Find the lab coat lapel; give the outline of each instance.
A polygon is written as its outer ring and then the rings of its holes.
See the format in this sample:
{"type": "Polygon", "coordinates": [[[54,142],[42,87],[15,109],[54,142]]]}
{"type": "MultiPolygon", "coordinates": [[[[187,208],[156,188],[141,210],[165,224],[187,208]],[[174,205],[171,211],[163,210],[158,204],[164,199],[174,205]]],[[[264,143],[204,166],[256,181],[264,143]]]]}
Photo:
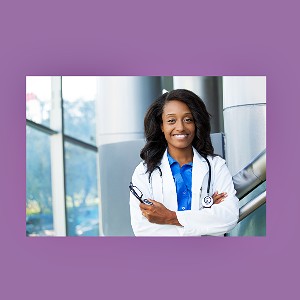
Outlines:
{"type": "MultiPolygon", "coordinates": [[[[162,177],[160,177],[160,173],[157,169],[153,173],[152,179],[153,195],[154,200],[158,201],[162,203],[169,209],[174,211],[178,210],[177,196],[176,192],[176,188],[167,156],[167,151],[165,151],[160,166],[162,173],[162,177]]],[[[199,210],[201,203],[201,189],[202,185],[206,190],[206,184],[203,185],[203,181],[205,177],[208,172],[208,167],[205,159],[201,157],[197,151],[193,148],[194,157],[193,158],[192,181],[192,201],[191,210],[199,210]]]]}
{"type": "Polygon", "coordinates": [[[162,172],[162,182],[163,190],[162,188],[163,198],[163,204],[169,209],[175,211],[177,211],[178,207],[177,200],[176,188],[169,163],[167,155],[167,150],[166,150],[162,159],[160,167],[162,172]]]}
{"type": "Polygon", "coordinates": [[[201,191],[202,185],[204,189],[207,186],[203,184],[204,177],[208,174],[208,170],[209,170],[206,162],[204,158],[203,159],[197,151],[197,150],[193,148],[193,152],[194,154],[193,159],[192,180],[192,201],[191,210],[199,210],[199,209],[201,205],[201,191]]]}
{"type": "Polygon", "coordinates": [[[151,183],[153,196],[153,200],[163,203],[163,195],[162,190],[163,192],[162,182],[162,178],[160,175],[160,171],[157,169],[155,169],[152,174],[151,179],[151,183]]]}

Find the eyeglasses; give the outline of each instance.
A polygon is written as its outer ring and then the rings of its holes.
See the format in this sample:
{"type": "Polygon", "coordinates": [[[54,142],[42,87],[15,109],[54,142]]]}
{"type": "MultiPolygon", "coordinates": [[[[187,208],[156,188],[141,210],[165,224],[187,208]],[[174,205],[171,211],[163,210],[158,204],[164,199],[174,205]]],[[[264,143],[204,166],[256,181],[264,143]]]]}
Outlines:
{"type": "Polygon", "coordinates": [[[130,182],[129,189],[132,194],[142,203],[149,205],[153,205],[153,203],[146,199],[141,199],[143,198],[143,194],[137,187],[132,184],[132,182],[130,182]]]}

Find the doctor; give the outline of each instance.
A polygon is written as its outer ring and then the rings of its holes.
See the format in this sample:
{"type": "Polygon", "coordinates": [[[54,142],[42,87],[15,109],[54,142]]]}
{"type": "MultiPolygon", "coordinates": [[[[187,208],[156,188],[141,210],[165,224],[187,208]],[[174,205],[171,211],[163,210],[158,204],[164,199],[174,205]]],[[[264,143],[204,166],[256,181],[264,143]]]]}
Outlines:
{"type": "Polygon", "coordinates": [[[162,94],[149,108],[144,121],[146,144],[142,150],[140,155],[143,160],[136,168],[132,177],[132,184],[135,191],[143,199],[148,199],[153,205],[140,203],[131,192],[130,199],[131,225],[136,236],[187,236],[222,235],[234,228],[237,223],[239,215],[239,208],[231,176],[224,160],[218,156],[214,155],[210,137],[210,116],[202,100],[191,91],[181,89],[162,94]]]}

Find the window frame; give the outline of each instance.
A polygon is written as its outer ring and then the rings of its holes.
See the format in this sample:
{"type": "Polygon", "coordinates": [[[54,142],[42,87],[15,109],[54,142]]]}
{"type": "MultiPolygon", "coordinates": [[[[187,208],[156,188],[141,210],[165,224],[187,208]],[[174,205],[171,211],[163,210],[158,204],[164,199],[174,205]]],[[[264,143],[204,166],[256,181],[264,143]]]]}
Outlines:
{"type": "MultiPolygon", "coordinates": [[[[67,236],[67,220],[66,197],[66,182],[65,159],[65,142],[67,142],[93,152],[98,153],[98,147],[92,144],[88,143],[64,133],[64,113],[62,91],[62,76],[51,76],[51,106],[50,127],[39,124],[26,118],[26,125],[39,131],[50,136],[50,144],[51,174],[52,199],[53,211],[53,216],[54,236],[67,236]]],[[[97,182],[99,182],[99,172],[97,171],[95,175],[97,178],[97,182]]],[[[99,197],[99,186],[97,186],[98,199],[99,197]]],[[[99,213],[99,225],[101,224],[100,215],[99,213]]],[[[98,159],[96,163],[98,167],[98,159]]]]}

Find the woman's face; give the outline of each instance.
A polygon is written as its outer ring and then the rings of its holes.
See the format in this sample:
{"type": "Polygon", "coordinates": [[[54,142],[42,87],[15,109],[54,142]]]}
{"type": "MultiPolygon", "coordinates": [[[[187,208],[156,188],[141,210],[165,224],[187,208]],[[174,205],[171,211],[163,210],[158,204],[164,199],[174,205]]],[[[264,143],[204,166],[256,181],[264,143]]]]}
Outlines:
{"type": "Polygon", "coordinates": [[[194,138],[195,134],[195,125],[193,117],[190,109],[185,103],[178,100],[171,100],[165,104],[163,111],[162,118],[162,123],[161,128],[167,142],[169,150],[190,149],[192,146],[192,142],[194,138]]]}

